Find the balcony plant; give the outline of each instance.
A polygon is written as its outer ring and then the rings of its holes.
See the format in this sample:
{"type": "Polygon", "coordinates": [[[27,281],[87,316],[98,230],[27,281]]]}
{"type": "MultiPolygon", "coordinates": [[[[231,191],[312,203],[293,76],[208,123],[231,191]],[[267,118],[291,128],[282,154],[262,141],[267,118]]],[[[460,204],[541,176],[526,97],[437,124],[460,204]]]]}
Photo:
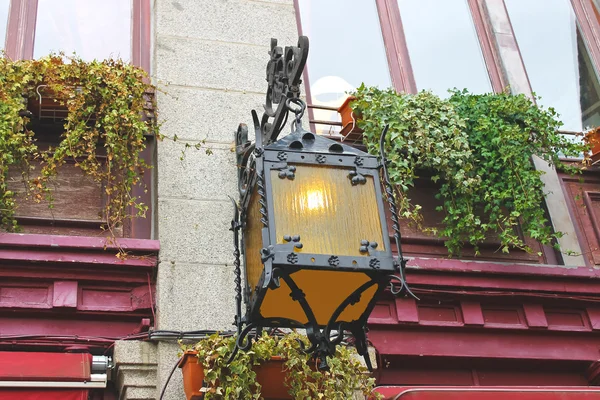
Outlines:
{"type": "Polygon", "coordinates": [[[364,130],[363,140],[371,153],[379,153],[379,135],[385,125],[390,125],[385,145],[389,163],[390,177],[396,188],[401,216],[418,224],[422,217],[420,205],[411,203],[408,190],[414,186],[415,180],[425,170],[440,187],[436,197],[443,204],[437,208],[443,227],[438,231],[431,229],[432,233],[444,237],[450,255],[458,255],[465,244],[471,244],[478,255],[478,247],[490,233],[498,236],[502,253],[514,248],[532,251],[515,228],[519,225],[524,234],[544,244],[554,243],[561,233],[552,231],[543,206],[544,186],[541,178],[542,172],[535,169],[531,160],[534,155],[573,174],[579,170],[574,166],[563,166],[558,156],[578,156],[587,148],[583,144],[570,141],[557,132],[561,124],[553,108],[542,109],[524,95],[494,94],[473,95],[465,91],[452,90],[448,99],[443,99],[426,90],[414,95],[396,93],[393,89],[383,90],[362,85],[353,95],[357,98],[351,105],[355,114],[360,116],[358,126],[364,130]]]}
{"type": "MultiPolygon", "coordinates": [[[[367,396],[375,386],[375,380],[369,376],[367,370],[360,362],[353,348],[338,346],[335,357],[328,358],[330,371],[317,371],[311,355],[302,352],[302,344],[308,346],[308,340],[300,334],[292,333],[282,336],[270,336],[265,333],[254,342],[250,351],[245,352],[241,351],[231,363],[226,364],[235,344],[235,337],[215,334],[193,345],[183,345],[182,349],[195,355],[203,368],[196,368],[197,372],[203,371],[205,386],[205,399],[261,399],[279,391],[277,387],[264,387],[268,385],[280,386],[283,380],[287,388],[286,399],[351,399],[358,391],[367,396]],[[284,376],[281,376],[283,366],[284,376]]],[[[194,379],[188,373],[183,379],[194,379]]]]}
{"type": "Polygon", "coordinates": [[[76,57],[66,57],[63,53],[36,60],[12,61],[5,57],[0,57],[0,229],[14,231],[18,229],[15,217],[16,194],[8,188],[9,171],[20,170],[25,184],[27,195],[38,201],[52,198],[51,182],[66,161],[74,161],[84,174],[101,183],[107,199],[103,212],[107,230],[111,232],[131,215],[144,216],[147,207],[131,194],[133,187],[141,183],[141,177],[147,166],[139,154],[145,147],[145,135],[155,133],[156,128],[151,119],[144,118],[150,112],[147,108],[147,93],[153,90],[144,71],[119,60],[110,60],[86,62],[76,57]],[[64,121],[64,130],[56,145],[47,149],[38,148],[28,112],[26,98],[36,97],[36,89],[41,85],[46,85],[59,107],[66,107],[68,113],[64,121]],[[42,167],[34,176],[30,176],[33,160],[41,161],[42,167]],[[102,148],[105,155],[105,161],[101,161],[97,156],[102,148]]]}

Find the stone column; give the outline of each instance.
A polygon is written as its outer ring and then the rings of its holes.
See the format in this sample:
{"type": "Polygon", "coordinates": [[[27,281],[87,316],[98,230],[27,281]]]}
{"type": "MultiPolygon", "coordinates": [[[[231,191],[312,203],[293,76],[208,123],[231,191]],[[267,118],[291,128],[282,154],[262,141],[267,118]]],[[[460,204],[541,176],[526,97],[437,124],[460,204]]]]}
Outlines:
{"type": "MultiPolygon", "coordinates": [[[[157,328],[178,331],[201,330],[231,330],[234,317],[234,287],[232,234],[228,231],[234,210],[227,195],[237,198],[237,170],[233,145],[234,132],[241,121],[251,126],[250,110],[262,112],[266,88],[265,71],[272,36],[282,45],[296,44],[298,35],[293,0],[156,0],[154,10],[154,79],[160,89],[157,98],[160,119],[163,123],[161,133],[170,138],[158,143],[158,234],[161,244],[157,283],[157,328]]],[[[177,358],[177,344],[158,343],[157,352],[158,373],[157,390],[161,390],[177,358]]],[[[183,399],[181,374],[177,369],[170,382],[165,399],[183,399]]]]}

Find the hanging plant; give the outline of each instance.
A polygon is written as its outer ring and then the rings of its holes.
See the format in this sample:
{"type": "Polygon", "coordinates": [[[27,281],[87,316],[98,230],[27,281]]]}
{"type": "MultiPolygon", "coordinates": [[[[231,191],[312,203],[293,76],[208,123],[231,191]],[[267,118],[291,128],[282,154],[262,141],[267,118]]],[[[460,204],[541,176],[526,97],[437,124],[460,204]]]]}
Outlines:
{"type": "Polygon", "coordinates": [[[134,216],[144,216],[148,207],[131,194],[133,187],[141,183],[142,174],[148,166],[139,155],[145,147],[145,135],[156,133],[156,126],[151,123],[154,114],[146,109],[147,93],[153,90],[144,71],[120,60],[110,60],[86,62],[77,57],[66,57],[63,53],[36,60],[11,61],[3,56],[0,60],[0,227],[13,232],[17,227],[14,216],[16,207],[14,193],[8,190],[7,184],[9,169],[18,167],[23,175],[28,195],[39,201],[46,197],[51,200],[50,181],[55,177],[64,163],[70,160],[88,176],[103,186],[107,200],[103,211],[107,229],[111,232],[122,224],[125,219],[134,216]],[[64,130],[56,146],[45,150],[38,149],[35,144],[34,133],[29,128],[25,99],[36,96],[36,89],[41,85],[46,85],[57,105],[66,107],[68,113],[64,122],[64,130]],[[39,176],[29,177],[32,159],[41,159],[42,167],[39,176]],[[101,150],[105,155],[104,161],[96,157],[101,150]],[[137,211],[132,215],[129,211],[131,207],[137,211]]]}
{"type": "Polygon", "coordinates": [[[578,171],[576,167],[561,165],[559,156],[578,156],[587,149],[585,145],[570,141],[557,131],[561,124],[555,111],[538,107],[525,95],[493,94],[474,95],[465,91],[452,90],[450,99],[442,99],[426,90],[414,95],[397,93],[392,89],[382,90],[362,85],[353,95],[358,99],[351,104],[354,111],[360,118],[358,125],[364,132],[364,141],[371,154],[379,154],[379,134],[385,125],[390,124],[385,144],[389,165],[390,178],[398,193],[398,206],[403,217],[419,223],[421,219],[421,206],[410,201],[409,192],[420,173],[440,185],[436,197],[443,204],[436,208],[442,220],[442,229],[429,231],[444,237],[450,255],[458,255],[465,244],[471,244],[479,255],[479,246],[491,233],[498,237],[502,253],[514,248],[532,251],[515,229],[519,224],[524,234],[544,244],[551,244],[561,233],[552,231],[543,207],[544,186],[540,178],[543,172],[534,169],[531,156],[538,156],[550,164],[573,173],[578,171]]]}
{"type": "Polygon", "coordinates": [[[367,397],[375,385],[375,381],[368,373],[367,369],[360,363],[355,349],[344,346],[337,346],[336,355],[328,358],[329,371],[318,371],[315,367],[315,361],[311,355],[302,352],[301,341],[307,349],[309,345],[307,338],[294,332],[283,336],[270,336],[264,333],[253,344],[250,351],[240,351],[234,360],[228,364],[228,359],[234,349],[236,337],[232,336],[227,337],[215,334],[191,346],[182,346],[183,350],[193,350],[197,352],[198,362],[204,366],[205,400],[218,399],[261,399],[261,384],[257,382],[254,368],[269,362],[273,356],[283,357],[286,376],[285,383],[292,399],[300,400],[321,399],[351,399],[358,391],[367,397]]]}

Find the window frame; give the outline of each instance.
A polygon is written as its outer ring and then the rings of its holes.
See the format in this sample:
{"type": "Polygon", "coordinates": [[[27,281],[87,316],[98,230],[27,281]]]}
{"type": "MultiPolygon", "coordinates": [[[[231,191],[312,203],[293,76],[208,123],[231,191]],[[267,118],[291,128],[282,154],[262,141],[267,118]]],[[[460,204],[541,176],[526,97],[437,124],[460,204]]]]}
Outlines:
{"type": "MultiPolygon", "coordinates": [[[[9,5],[8,20],[5,41],[5,51],[8,57],[13,60],[33,59],[38,6],[38,0],[10,0],[9,5]]],[[[149,72],[151,71],[150,51],[151,47],[151,7],[150,0],[128,0],[131,2],[132,16],[131,47],[131,63],[149,72]]]]}
{"type": "MultiPolygon", "coordinates": [[[[33,58],[36,25],[38,8],[38,0],[9,0],[8,20],[5,41],[5,53],[11,60],[27,60],[33,58]]],[[[152,42],[151,29],[151,5],[150,0],[130,0],[132,13],[131,46],[130,60],[132,64],[143,69],[149,73],[151,72],[151,46],[152,42]]],[[[155,236],[153,232],[154,222],[154,208],[152,192],[155,180],[154,170],[146,170],[142,178],[144,185],[135,186],[132,190],[132,195],[139,197],[148,207],[145,218],[133,218],[125,223],[123,227],[123,238],[151,239],[155,236]]],[[[156,158],[156,142],[154,136],[148,135],[146,139],[146,148],[141,155],[145,162],[149,165],[153,165],[156,158]]],[[[87,222],[70,221],[69,224],[84,226],[87,222]]],[[[31,221],[35,220],[44,224],[45,218],[31,217],[31,221]]],[[[150,103],[153,93],[148,93],[150,103]]],[[[133,216],[137,212],[132,208],[131,213],[133,216]]],[[[44,136],[44,131],[36,133],[44,136]]],[[[60,225],[60,219],[56,219],[60,225]]]]}

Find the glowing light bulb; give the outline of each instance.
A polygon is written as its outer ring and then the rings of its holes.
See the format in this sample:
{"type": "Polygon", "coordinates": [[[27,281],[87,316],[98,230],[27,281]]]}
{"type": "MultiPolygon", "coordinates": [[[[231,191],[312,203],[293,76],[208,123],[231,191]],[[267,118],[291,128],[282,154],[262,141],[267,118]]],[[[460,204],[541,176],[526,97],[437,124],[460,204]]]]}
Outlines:
{"type": "Polygon", "coordinates": [[[306,203],[308,210],[316,210],[324,208],[325,204],[325,201],[323,193],[321,190],[311,190],[306,193],[306,198],[307,202],[306,203]]]}

